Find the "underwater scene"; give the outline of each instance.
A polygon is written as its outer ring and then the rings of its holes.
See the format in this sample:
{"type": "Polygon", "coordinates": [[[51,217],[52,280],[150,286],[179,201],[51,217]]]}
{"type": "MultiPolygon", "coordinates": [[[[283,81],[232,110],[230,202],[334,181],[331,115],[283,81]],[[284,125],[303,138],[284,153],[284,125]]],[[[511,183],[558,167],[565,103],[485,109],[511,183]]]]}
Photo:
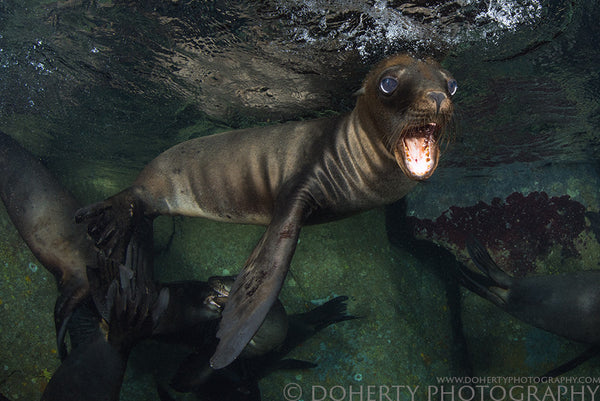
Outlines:
{"type": "Polygon", "coordinates": [[[156,400],[375,401],[600,400],[600,4],[594,0],[267,0],[261,1],[129,0],[0,0],[0,349],[0,400],[156,400]]]}

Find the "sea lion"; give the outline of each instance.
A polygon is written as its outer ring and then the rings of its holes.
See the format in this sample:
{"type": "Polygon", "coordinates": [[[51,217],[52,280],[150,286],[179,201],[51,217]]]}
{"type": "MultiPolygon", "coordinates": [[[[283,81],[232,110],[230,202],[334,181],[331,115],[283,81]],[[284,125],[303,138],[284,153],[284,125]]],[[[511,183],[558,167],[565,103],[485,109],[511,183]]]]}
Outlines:
{"type": "MultiPolygon", "coordinates": [[[[142,340],[151,339],[189,345],[195,348],[215,350],[216,340],[217,323],[227,297],[220,292],[221,286],[200,281],[181,282],[162,284],[153,282],[148,272],[149,260],[136,244],[133,237],[125,255],[126,263],[118,266],[110,259],[100,257],[94,268],[87,268],[92,296],[83,301],[75,310],[68,326],[72,346],[72,350],[53,375],[42,396],[42,401],[72,401],[84,399],[90,401],[118,401],[131,349],[142,340]]],[[[247,358],[253,358],[280,346],[287,332],[287,315],[280,303],[275,303],[257,334],[264,334],[253,339],[242,354],[247,358]]],[[[212,380],[212,371],[204,374],[206,380],[212,380]]],[[[214,388],[216,384],[210,383],[209,387],[214,388]]]]}
{"type": "Polygon", "coordinates": [[[218,335],[220,342],[212,361],[214,368],[222,368],[235,359],[255,333],[278,295],[290,264],[302,225],[328,222],[395,201],[403,197],[420,181],[429,178],[436,169],[440,155],[440,142],[453,113],[451,98],[458,86],[448,71],[432,60],[419,60],[407,55],[397,55],[380,62],[367,76],[358,94],[354,111],[342,116],[234,131],[193,139],[170,148],[148,164],[129,188],[106,200],[82,209],[75,215],[78,222],[87,221],[88,232],[106,254],[120,253],[132,227],[131,217],[138,209],[151,218],[161,214],[197,216],[228,222],[267,225],[267,229],[239,274],[224,312],[218,335]]]}
{"type": "Polygon", "coordinates": [[[498,267],[482,244],[472,238],[467,244],[468,251],[473,261],[485,276],[474,274],[469,276],[469,280],[474,283],[479,294],[519,319],[537,327],[575,341],[590,344],[600,344],[600,289],[600,270],[590,270],[552,275],[531,276],[519,278],[511,277],[498,267]]]}
{"type": "MultiPolygon", "coordinates": [[[[73,213],[79,206],[74,197],[66,191],[44,165],[9,136],[0,132],[0,193],[9,215],[22,237],[43,266],[55,275],[61,292],[57,301],[58,309],[57,330],[60,326],[59,345],[64,345],[63,337],[69,331],[71,343],[71,354],[64,353],[63,362],[52,377],[42,397],[44,401],[91,400],[117,400],[129,354],[133,346],[143,339],[151,338],[189,344],[195,347],[206,346],[216,347],[216,326],[235,277],[211,277],[208,282],[186,281],[162,284],[153,282],[153,240],[151,220],[142,215],[134,216],[136,223],[125,249],[123,265],[95,253],[92,241],[86,238],[84,227],[74,224],[73,213]]],[[[287,335],[287,315],[278,299],[260,329],[244,351],[246,358],[262,355],[280,346],[287,335]]]]}
{"type": "Polygon", "coordinates": [[[483,297],[524,322],[571,340],[592,345],[590,349],[575,359],[543,375],[544,376],[555,376],[563,373],[596,354],[600,351],[600,285],[600,270],[588,270],[562,274],[534,276],[518,278],[509,276],[495,263],[485,248],[478,240],[472,238],[467,241],[467,249],[473,261],[483,275],[473,272],[465,266],[461,268],[463,283],[468,289],[483,297]]]}
{"type": "MultiPolygon", "coordinates": [[[[58,346],[63,362],[51,379],[42,397],[49,401],[118,399],[118,394],[127,360],[124,350],[144,333],[136,324],[136,319],[145,319],[148,312],[139,313],[134,319],[119,319],[140,307],[147,294],[145,282],[143,287],[137,289],[137,304],[127,302],[132,295],[133,287],[127,288],[127,297],[120,296],[121,291],[113,291],[111,299],[116,305],[110,312],[120,312],[108,336],[106,330],[102,330],[99,317],[78,320],[86,322],[81,327],[71,322],[71,318],[79,309],[90,309],[90,285],[87,268],[93,267],[104,273],[111,270],[97,264],[97,252],[83,229],[73,221],[73,214],[80,206],[72,195],[66,191],[44,165],[9,136],[0,132],[0,195],[11,220],[32,252],[45,268],[55,276],[60,293],[55,305],[55,319],[58,346]],[[73,354],[67,355],[65,341],[67,327],[76,327],[78,331],[87,332],[83,336],[71,335],[73,354]]],[[[130,266],[139,261],[141,269],[149,258],[130,259],[130,266]]],[[[137,231],[149,226],[136,222],[137,231]]],[[[135,243],[137,237],[134,230],[130,244],[135,243]]],[[[148,252],[151,242],[144,249],[148,252]]]]}
{"type": "MultiPolygon", "coordinates": [[[[226,368],[215,370],[209,369],[209,360],[214,348],[207,347],[201,348],[187,358],[181,365],[171,381],[171,387],[179,392],[193,392],[201,399],[207,401],[217,400],[224,401],[261,401],[259,380],[277,370],[290,370],[314,368],[316,364],[306,361],[285,358],[292,350],[329,325],[358,318],[347,314],[346,296],[339,296],[307,312],[286,316],[286,322],[289,321],[289,330],[285,330],[284,340],[278,347],[273,347],[273,341],[265,341],[263,345],[270,344],[268,352],[250,355],[247,346],[242,355],[226,368]]],[[[282,332],[282,325],[268,315],[258,333],[262,331],[270,334],[261,336],[264,339],[276,340],[282,332]]],[[[159,386],[159,392],[163,401],[173,401],[167,389],[159,386]]],[[[263,352],[268,347],[262,346],[263,352]]],[[[256,335],[251,342],[256,340],[256,335]]]]}
{"type": "MultiPolygon", "coordinates": [[[[214,276],[209,278],[207,282],[199,281],[182,281],[167,283],[157,283],[158,288],[168,291],[168,300],[152,332],[152,338],[160,341],[187,345],[193,347],[216,347],[216,331],[211,334],[212,327],[210,321],[216,322],[220,318],[228,299],[230,289],[235,280],[235,276],[214,276]]],[[[282,303],[277,299],[268,313],[262,325],[242,352],[242,356],[248,358],[262,355],[280,346],[285,340],[288,329],[288,318],[282,303]]]]}
{"type": "Polygon", "coordinates": [[[69,317],[77,305],[88,295],[89,289],[85,268],[95,260],[95,252],[94,243],[87,237],[85,228],[75,223],[72,216],[80,206],[76,200],[36,158],[24,149],[12,137],[0,132],[0,195],[12,222],[34,255],[46,269],[54,275],[60,293],[55,306],[55,321],[58,349],[62,359],[66,356],[66,349],[64,341],[66,326],[69,317]]]}

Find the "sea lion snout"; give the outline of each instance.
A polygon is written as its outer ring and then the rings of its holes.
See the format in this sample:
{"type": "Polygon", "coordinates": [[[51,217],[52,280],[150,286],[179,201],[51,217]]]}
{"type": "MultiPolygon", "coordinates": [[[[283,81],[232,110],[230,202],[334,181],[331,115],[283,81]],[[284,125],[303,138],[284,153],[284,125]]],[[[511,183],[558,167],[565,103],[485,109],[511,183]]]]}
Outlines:
{"type": "Polygon", "coordinates": [[[442,104],[447,98],[446,94],[442,92],[432,91],[428,93],[427,94],[427,95],[430,99],[434,101],[436,105],[436,114],[440,113],[440,108],[442,104]]]}

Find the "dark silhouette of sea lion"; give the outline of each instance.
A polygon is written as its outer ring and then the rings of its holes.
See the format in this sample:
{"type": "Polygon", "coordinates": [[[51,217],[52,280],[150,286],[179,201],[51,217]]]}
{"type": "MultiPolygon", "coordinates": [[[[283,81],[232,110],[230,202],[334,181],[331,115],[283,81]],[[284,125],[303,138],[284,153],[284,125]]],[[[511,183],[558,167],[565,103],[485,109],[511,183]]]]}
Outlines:
{"type": "Polygon", "coordinates": [[[165,151],[144,168],[131,187],[104,201],[77,211],[77,221],[88,223],[88,232],[107,255],[120,252],[132,228],[131,216],[137,209],[150,218],[161,214],[197,216],[228,222],[268,225],[265,232],[238,276],[224,312],[218,335],[220,342],[211,363],[216,369],[226,366],[237,357],[257,330],[278,295],[287,272],[303,225],[327,222],[398,200],[407,194],[419,181],[429,178],[436,169],[440,154],[439,144],[453,112],[451,97],[458,87],[451,75],[432,60],[417,60],[405,54],[381,61],[367,76],[357,95],[356,107],[351,113],[337,117],[234,131],[190,140],[165,151]]]}
{"type": "MultiPolygon", "coordinates": [[[[113,285],[111,301],[117,305],[108,311],[116,315],[110,333],[102,327],[99,314],[92,318],[91,323],[80,327],[71,323],[70,318],[76,311],[90,308],[90,288],[87,271],[88,266],[95,267],[104,272],[109,270],[99,265],[93,243],[87,237],[85,231],[73,221],[73,215],[79,206],[74,198],[37,159],[6,134],[0,132],[0,195],[11,220],[34,255],[56,278],[59,292],[55,308],[55,319],[58,345],[63,362],[51,379],[41,399],[51,401],[86,400],[90,401],[99,400],[117,399],[130,347],[134,342],[129,340],[143,335],[137,320],[143,321],[149,312],[143,312],[133,316],[126,315],[135,310],[142,311],[147,294],[138,288],[129,286],[121,287],[113,285]],[[71,335],[74,354],[67,355],[64,341],[68,326],[77,327],[77,331],[90,331],[83,336],[71,335]],[[137,303],[130,302],[134,289],[141,294],[136,298],[137,303]]],[[[127,263],[131,270],[137,261],[129,259],[127,263]]],[[[133,235],[128,248],[138,240],[133,235]]],[[[137,222],[138,231],[144,227],[141,222],[137,222]]],[[[139,259],[141,269],[146,261],[139,259]]]]}
{"type": "MultiPolygon", "coordinates": [[[[52,377],[42,396],[43,401],[59,401],[81,400],[94,401],[118,399],[130,351],[141,340],[150,338],[188,344],[198,348],[207,347],[212,351],[216,346],[216,326],[235,277],[210,277],[209,282],[189,281],[160,284],[153,281],[153,237],[151,219],[141,214],[134,215],[135,224],[128,242],[122,253],[123,264],[90,251],[93,244],[73,221],[71,213],[78,207],[76,201],[40,162],[10,137],[0,132],[0,192],[8,213],[20,233],[42,264],[57,277],[59,289],[64,290],[59,296],[60,305],[68,305],[68,311],[59,325],[62,337],[69,331],[72,349],[69,355],[65,351],[62,363],[52,377]]],[[[294,334],[287,337],[287,316],[280,302],[276,301],[263,324],[244,351],[245,360],[260,357],[294,338],[294,334]]],[[[330,308],[330,319],[346,320],[353,317],[342,314],[333,314],[337,309],[330,308]]],[[[325,315],[314,312],[311,316],[321,317],[320,323],[325,324],[325,315]]],[[[218,385],[211,382],[210,389],[218,385]]]]}
{"type": "MultiPolygon", "coordinates": [[[[177,392],[193,392],[201,401],[261,401],[261,396],[258,381],[272,372],[278,370],[291,370],[312,368],[317,365],[310,362],[285,358],[290,351],[329,325],[357,318],[346,313],[346,296],[339,296],[307,312],[289,316],[289,329],[283,343],[260,355],[249,355],[245,350],[241,357],[225,368],[217,370],[210,368],[209,361],[216,345],[201,348],[189,356],[181,365],[171,381],[171,385],[177,392]]],[[[159,391],[162,401],[170,401],[174,399],[169,393],[167,389],[159,386],[159,391]]],[[[274,330],[279,331],[278,326],[270,325],[269,331],[274,330]]]]}
{"type": "Polygon", "coordinates": [[[146,270],[149,266],[148,259],[139,251],[137,241],[133,237],[126,253],[126,264],[117,266],[111,259],[99,260],[94,267],[101,271],[97,276],[90,274],[90,283],[97,288],[108,288],[103,297],[92,287],[95,302],[89,299],[76,309],[69,325],[73,348],[50,379],[42,396],[41,401],[118,401],[130,351],[136,343],[150,336],[164,308],[160,305],[161,297],[146,270]],[[101,283],[95,283],[96,279],[102,280],[111,276],[110,284],[106,287],[101,283]],[[101,313],[96,305],[98,302],[107,304],[100,307],[101,313]]]}
{"type": "Polygon", "coordinates": [[[55,306],[55,321],[58,349],[62,359],[66,356],[66,349],[64,341],[68,319],[75,308],[90,293],[86,273],[86,266],[95,263],[95,250],[93,242],[87,237],[85,229],[73,221],[73,215],[80,206],[76,200],[36,158],[24,149],[12,137],[0,132],[0,195],[12,222],[34,255],[48,271],[54,275],[60,293],[55,306]]]}
{"type": "Polygon", "coordinates": [[[590,270],[552,275],[533,276],[518,278],[512,277],[503,271],[493,260],[483,245],[473,237],[467,241],[467,249],[473,261],[483,275],[473,272],[464,265],[460,270],[464,278],[463,283],[467,288],[521,320],[532,325],[571,340],[592,345],[592,348],[576,358],[543,375],[546,376],[556,376],[567,371],[600,352],[600,270],[590,270]]]}

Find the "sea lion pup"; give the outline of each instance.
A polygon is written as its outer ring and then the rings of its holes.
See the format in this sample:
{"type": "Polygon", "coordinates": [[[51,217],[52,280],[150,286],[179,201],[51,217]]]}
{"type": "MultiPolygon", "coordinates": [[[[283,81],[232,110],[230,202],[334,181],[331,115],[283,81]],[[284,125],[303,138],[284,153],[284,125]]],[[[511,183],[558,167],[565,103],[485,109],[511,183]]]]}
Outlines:
{"type": "Polygon", "coordinates": [[[573,360],[543,375],[544,376],[556,376],[569,370],[598,353],[600,340],[600,270],[591,270],[560,274],[517,278],[509,276],[495,263],[483,245],[477,239],[471,238],[467,241],[467,249],[474,263],[484,275],[478,274],[465,267],[460,270],[464,277],[464,284],[468,289],[485,298],[517,318],[534,326],[577,342],[592,344],[592,348],[573,360]]]}
{"type": "MultiPolygon", "coordinates": [[[[207,401],[261,401],[261,395],[259,385],[260,380],[276,370],[292,370],[313,368],[317,365],[307,361],[285,358],[292,350],[329,325],[358,318],[347,314],[346,296],[339,296],[307,312],[290,315],[287,319],[289,323],[289,329],[282,344],[260,355],[248,353],[248,346],[237,360],[223,369],[213,370],[209,368],[209,360],[214,348],[207,347],[201,348],[187,358],[181,365],[171,381],[171,387],[179,392],[193,392],[201,399],[207,401]]],[[[267,333],[281,332],[281,326],[271,324],[275,320],[267,318],[257,333],[268,327],[267,333]]],[[[159,392],[162,401],[170,401],[174,400],[166,388],[159,386],[159,392]]],[[[256,340],[255,336],[249,345],[256,340]]],[[[264,340],[268,337],[263,335],[264,340]]]]}
{"type": "MultiPolygon", "coordinates": [[[[74,312],[68,326],[72,346],[72,350],[53,375],[42,396],[42,401],[74,401],[84,399],[88,401],[118,401],[131,349],[142,340],[153,338],[158,340],[189,344],[199,348],[216,346],[216,328],[226,297],[218,286],[199,281],[181,282],[164,284],[154,283],[150,274],[152,261],[133,236],[125,255],[126,264],[117,266],[113,260],[100,256],[95,266],[88,269],[91,296],[82,302],[74,312]]],[[[246,346],[250,351],[249,357],[253,357],[257,351],[267,352],[281,344],[287,332],[287,315],[278,301],[267,316],[257,335],[263,332],[262,336],[254,339],[246,346]],[[277,305],[283,310],[283,316],[278,309],[277,305]]]]}
{"type": "Polygon", "coordinates": [[[77,211],[76,220],[88,223],[88,232],[108,256],[125,243],[132,227],[131,216],[139,209],[147,216],[170,215],[198,216],[228,222],[267,225],[266,230],[239,274],[224,312],[218,335],[220,342],[212,361],[213,368],[222,368],[235,359],[255,333],[278,295],[290,264],[302,225],[328,222],[395,201],[406,195],[419,181],[429,178],[436,169],[440,155],[440,142],[453,113],[450,97],[456,92],[457,82],[433,60],[418,60],[407,55],[397,55],[380,62],[367,76],[357,95],[357,102],[353,112],[336,117],[228,132],[190,140],[168,149],[147,165],[129,188],[106,200],[77,211]]]}
{"type": "Polygon", "coordinates": [[[66,325],[71,314],[78,304],[88,295],[89,287],[86,275],[86,266],[95,261],[95,252],[94,243],[87,237],[85,228],[75,224],[72,216],[80,206],[75,199],[38,160],[9,136],[0,131],[0,195],[12,222],[34,255],[46,269],[54,275],[60,293],[55,305],[55,321],[58,348],[61,359],[67,355],[64,341],[66,325]]]}
{"type": "MultiPolygon", "coordinates": [[[[215,349],[217,341],[215,329],[227,302],[231,287],[235,280],[235,276],[214,276],[209,278],[207,282],[197,281],[183,281],[157,284],[164,290],[168,290],[169,296],[168,303],[152,334],[152,338],[161,341],[187,345],[195,348],[202,347],[215,349]]],[[[288,330],[288,316],[282,303],[277,299],[268,313],[263,323],[243,351],[241,355],[247,358],[262,355],[281,345],[285,340],[288,330]]]]}

